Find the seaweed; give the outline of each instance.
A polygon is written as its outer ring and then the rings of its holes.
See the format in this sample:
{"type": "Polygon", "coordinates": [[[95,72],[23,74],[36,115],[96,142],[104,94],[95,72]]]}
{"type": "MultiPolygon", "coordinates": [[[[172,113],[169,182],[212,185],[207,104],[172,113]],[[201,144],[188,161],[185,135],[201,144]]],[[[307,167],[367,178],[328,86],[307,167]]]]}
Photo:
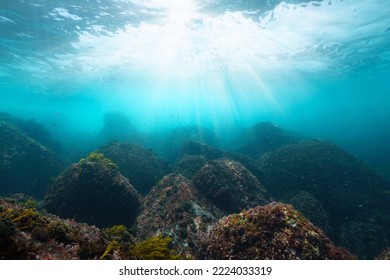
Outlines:
{"type": "Polygon", "coordinates": [[[80,160],[79,163],[80,164],[82,165],[87,163],[89,162],[93,162],[98,163],[109,169],[116,169],[119,167],[113,161],[108,158],[105,157],[103,153],[100,153],[96,151],[90,153],[87,157],[80,160]]]}
{"type": "Polygon", "coordinates": [[[169,248],[169,246],[172,242],[172,238],[168,237],[164,237],[159,235],[147,239],[136,244],[130,249],[130,253],[135,259],[140,260],[176,260],[183,259],[183,257],[179,255],[176,251],[169,248]]]}

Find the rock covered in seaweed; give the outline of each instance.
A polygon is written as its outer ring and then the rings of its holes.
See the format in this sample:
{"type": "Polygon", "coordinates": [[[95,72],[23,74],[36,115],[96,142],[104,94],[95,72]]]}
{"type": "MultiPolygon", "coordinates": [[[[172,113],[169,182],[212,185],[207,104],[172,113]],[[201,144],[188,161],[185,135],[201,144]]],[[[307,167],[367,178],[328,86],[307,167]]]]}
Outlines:
{"type": "Polygon", "coordinates": [[[295,136],[289,134],[282,128],[270,122],[260,122],[246,129],[241,137],[244,139],[244,143],[238,151],[252,158],[258,159],[258,157],[268,152],[285,145],[290,144],[297,142],[298,138],[295,136]]]}
{"type": "Polygon", "coordinates": [[[196,172],[202,168],[207,162],[207,158],[202,155],[185,155],[178,160],[175,165],[175,170],[184,176],[189,179],[192,179],[196,172]]]}
{"type": "Polygon", "coordinates": [[[212,230],[206,242],[206,249],[201,254],[201,258],[210,259],[235,259],[239,260],[272,259],[284,260],[303,259],[309,260],[314,259],[352,259],[353,257],[346,251],[337,247],[327,238],[323,232],[309,222],[304,216],[289,205],[278,203],[272,203],[267,205],[245,210],[238,214],[232,214],[221,219],[212,230]]]}
{"type": "Polygon", "coordinates": [[[107,241],[103,238],[99,229],[93,226],[78,223],[72,220],[62,220],[55,216],[43,213],[30,205],[17,204],[13,201],[6,201],[0,198],[0,259],[5,259],[9,260],[14,259],[26,260],[33,259],[55,259],[59,260],[72,259],[96,259],[103,253],[107,245],[107,241]]]}
{"type": "Polygon", "coordinates": [[[27,260],[72,260],[85,259],[94,260],[98,259],[111,260],[128,259],[132,260],[149,259],[182,259],[183,257],[170,248],[171,239],[167,237],[157,236],[138,242],[124,225],[116,225],[112,227],[102,229],[72,220],[65,220],[40,210],[36,201],[15,199],[0,199],[0,260],[10,260],[14,259],[27,260]]]}
{"type": "Polygon", "coordinates": [[[126,114],[120,111],[112,111],[104,113],[104,124],[101,130],[99,135],[99,139],[100,143],[105,143],[109,141],[129,141],[135,137],[137,133],[137,131],[135,127],[130,120],[126,114]]]}
{"type": "Polygon", "coordinates": [[[164,177],[150,192],[144,199],[142,211],[137,220],[136,231],[140,239],[150,238],[160,234],[171,237],[173,241],[173,248],[184,255],[191,256],[199,249],[199,241],[202,237],[206,236],[214,223],[224,214],[199,194],[198,190],[194,188],[191,182],[179,174],[171,174],[164,177]]]}
{"type": "Polygon", "coordinates": [[[302,213],[306,217],[316,226],[322,229],[325,233],[329,233],[331,231],[330,226],[330,222],[329,217],[323,206],[320,203],[313,195],[308,192],[304,191],[300,191],[289,199],[287,202],[293,206],[296,209],[302,213]]]}
{"type": "Polygon", "coordinates": [[[178,159],[175,165],[175,170],[182,174],[190,179],[204,164],[205,162],[201,165],[202,161],[207,160],[214,160],[223,158],[228,159],[239,162],[243,165],[254,175],[258,178],[260,174],[258,166],[256,162],[252,159],[244,155],[225,151],[211,146],[205,143],[200,142],[191,140],[183,143],[181,147],[181,151],[178,159]]]}
{"type": "Polygon", "coordinates": [[[27,119],[19,118],[15,117],[8,113],[0,112],[0,121],[4,121],[13,124],[25,133],[31,138],[34,139],[46,147],[58,153],[62,153],[62,148],[60,144],[54,140],[50,132],[46,129],[44,125],[38,122],[33,119],[27,119]]]}
{"type": "Polygon", "coordinates": [[[187,126],[183,127],[180,127],[170,130],[163,141],[162,147],[162,152],[164,160],[168,161],[169,163],[173,163],[177,160],[181,153],[181,148],[183,144],[189,141],[194,141],[208,144],[209,145],[216,145],[218,142],[215,132],[205,127],[199,126],[187,126]]]}
{"type": "Polygon", "coordinates": [[[135,220],[139,211],[140,205],[140,196],[137,192],[124,176],[121,175],[112,161],[106,158],[101,154],[95,152],[90,154],[86,159],[82,159],[79,163],[73,165],[59,175],[51,186],[45,198],[44,206],[50,212],[65,218],[73,218],[80,222],[84,222],[101,227],[123,224],[127,226],[131,226],[135,220]]]}
{"type": "Polygon", "coordinates": [[[348,248],[352,253],[364,258],[374,258],[384,246],[390,246],[390,196],[386,195],[390,187],[389,183],[352,156],[335,145],[325,141],[312,140],[284,146],[259,158],[259,166],[262,174],[262,182],[275,199],[287,200],[298,191],[306,191],[312,194],[324,208],[328,215],[332,232],[328,233],[335,242],[348,248]],[[351,226],[359,229],[359,235],[366,237],[365,242],[355,242],[353,231],[347,230],[351,226]],[[342,231],[350,233],[343,235],[342,231]],[[357,223],[361,226],[356,227],[357,223]]]}
{"type": "Polygon", "coordinates": [[[389,248],[385,248],[376,258],[378,260],[390,260],[390,246],[389,248]]]}
{"type": "Polygon", "coordinates": [[[130,182],[139,193],[145,196],[150,190],[164,175],[168,173],[169,169],[168,165],[154,154],[150,149],[146,149],[139,145],[134,143],[125,143],[113,142],[105,146],[104,146],[99,149],[105,156],[115,162],[118,166],[119,170],[124,176],[128,178],[130,182]]]}
{"type": "Polygon", "coordinates": [[[265,189],[251,172],[248,171],[244,166],[237,162],[226,159],[221,159],[207,162],[195,175],[193,179],[194,185],[202,194],[223,211],[228,214],[236,212],[259,205],[263,205],[270,202],[270,197],[265,189]]]}
{"type": "Polygon", "coordinates": [[[328,211],[333,211],[335,215],[342,219],[354,216],[361,211],[361,208],[368,208],[376,204],[382,200],[379,195],[384,189],[390,189],[388,182],[376,174],[346,152],[340,149],[335,145],[329,142],[313,140],[285,146],[262,157],[259,162],[260,168],[263,174],[263,182],[271,194],[278,198],[282,198],[292,192],[304,190],[314,195],[328,211]]]}
{"type": "Polygon", "coordinates": [[[21,192],[27,194],[32,195],[37,198],[42,198],[46,192],[48,183],[50,178],[57,175],[62,169],[61,164],[53,152],[29,136],[14,125],[4,121],[0,121],[0,193],[4,194],[21,192]]]}

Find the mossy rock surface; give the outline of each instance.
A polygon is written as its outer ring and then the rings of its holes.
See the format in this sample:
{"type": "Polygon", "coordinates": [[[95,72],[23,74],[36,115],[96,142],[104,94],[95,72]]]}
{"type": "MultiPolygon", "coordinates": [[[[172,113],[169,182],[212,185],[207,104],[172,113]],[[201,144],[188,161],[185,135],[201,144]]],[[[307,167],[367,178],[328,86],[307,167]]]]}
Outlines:
{"type": "Polygon", "coordinates": [[[217,220],[224,215],[223,213],[202,196],[189,180],[179,174],[169,174],[161,180],[154,186],[149,194],[145,197],[141,213],[137,220],[136,231],[138,235],[139,239],[143,240],[160,234],[172,238],[172,247],[183,255],[194,256],[200,245],[200,239],[207,235],[207,234],[217,220]]]}
{"type": "Polygon", "coordinates": [[[74,164],[56,178],[45,198],[44,207],[50,212],[65,218],[73,218],[79,222],[83,222],[100,227],[106,227],[121,224],[131,227],[138,214],[140,206],[140,196],[125,177],[120,174],[107,160],[99,162],[88,161],[88,158],[80,163],[74,164]]]}
{"type": "Polygon", "coordinates": [[[205,143],[200,142],[192,140],[184,142],[181,147],[179,157],[177,161],[175,166],[176,170],[186,176],[191,177],[203,166],[205,162],[201,165],[202,159],[211,160],[224,159],[222,158],[228,159],[239,162],[243,165],[258,178],[259,170],[256,161],[245,155],[227,151],[220,149],[216,148],[205,143]]]}
{"type": "Polygon", "coordinates": [[[134,143],[125,143],[113,142],[105,146],[99,148],[99,152],[103,153],[105,157],[109,158],[117,165],[119,170],[130,182],[141,195],[146,195],[155,184],[165,175],[169,173],[169,165],[156,156],[152,151],[134,143]]]}
{"type": "Polygon", "coordinates": [[[103,236],[101,232],[98,228],[81,223],[78,223],[73,220],[64,220],[52,215],[46,213],[25,203],[20,204],[12,200],[5,200],[0,198],[0,260],[13,260],[54,259],[58,260],[81,259],[95,259],[103,253],[108,241],[103,236]]]}
{"type": "Polygon", "coordinates": [[[321,204],[329,218],[331,230],[329,234],[333,241],[346,247],[353,253],[362,258],[374,258],[383,247],[390,246],[390,194],[390,183],[347,152],[327,141],[312,140],[284,146],[261,157],[259,161],[259,167],[262,174],[262,182],[270,193],[276,200],[289,201],[297,192],[302,191],[310,193],[321,204]],[[363,237],[360,241],[356,240],[356,236],[363,237]]]}
{"type": "Polygon", "coordinates": [[[31,195],[37,198],[42,198],[46,192],[50,178],[58,175],[63,168],[61,163],[53,151],[47,148],[37,141],[29,136],[13,124],[4,121],[0,121],[0,194],[4,195],[9,194],[22,193],[31,195]]]}
{"type": "Polygon", "coordinates": [[[219,159],[217,160],[209,161],[197,172],[193,178],[194,186],[207,198],[219,208],[227,214],[233,213],[259,205],[263,205],[270,202],[270,198],[266,190],[253,174],[242,165],[235,161],[227,159],[219,159]]]}
{"type": "Polygon", "coordinates": [[[290,205],[278,203],[272,203],[267,205],[255,207],[237,214],[233,214],[222,218],[212,230],[206,242],[206,248],[201,257],[207,259],[228,259],[245,260],[268,259],[286,260],[301,259],[311,260],[316,259],[351,259],[354,257],[343,249],[336,247],[324,233],[319,229],[311,224],[302,214],[297,211],[290,205]]]}
{"type": "Polygon", "coordinates": [[[238,151],[243,154],[248,156],[254,159],[258,159],[258,158],[266,153],[274,150],[282,146],[298,142],[299,137],[287,132],[282,128],[273,123],[269,122],[260,122],[244,130],[241,136],[243,143],[238,151]]]}

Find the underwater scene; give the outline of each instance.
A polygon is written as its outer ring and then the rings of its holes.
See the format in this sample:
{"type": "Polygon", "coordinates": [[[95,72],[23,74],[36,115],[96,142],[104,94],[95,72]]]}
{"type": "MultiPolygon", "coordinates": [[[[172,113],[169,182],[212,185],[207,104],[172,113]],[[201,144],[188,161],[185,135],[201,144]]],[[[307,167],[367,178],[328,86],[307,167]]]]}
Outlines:
{"type": "Polygon", "coordinates": [[[333,259],[390,259],[390,0],[284,0],[0,0],[0,259],[178,260],[333,259]]]}

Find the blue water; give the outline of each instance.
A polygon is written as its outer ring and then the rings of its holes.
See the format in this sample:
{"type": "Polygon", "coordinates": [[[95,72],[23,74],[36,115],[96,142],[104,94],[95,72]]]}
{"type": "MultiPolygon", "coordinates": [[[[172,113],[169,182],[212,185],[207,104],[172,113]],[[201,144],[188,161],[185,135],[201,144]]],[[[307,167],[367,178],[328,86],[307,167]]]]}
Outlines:
{"type": "Polygon", "coordinates": [[[227,139],[231,129],[248,127],[259,121],[271,121],[287,129],[306,136],[331,140],[373,166],[384,169],[390,160],[390,85],[388,81],[390,66],[390,1],[384,0],[305,1],[161,0],[76,0],[0,0],[0,110],[24,118],[33,118],[45,124],[48,130],[65,146],[97,137],[103,125],[104,112],[123,111],[139,131],[153,133],[191,124],[201,125],[215,130],[220,139],[227,139]]]}

